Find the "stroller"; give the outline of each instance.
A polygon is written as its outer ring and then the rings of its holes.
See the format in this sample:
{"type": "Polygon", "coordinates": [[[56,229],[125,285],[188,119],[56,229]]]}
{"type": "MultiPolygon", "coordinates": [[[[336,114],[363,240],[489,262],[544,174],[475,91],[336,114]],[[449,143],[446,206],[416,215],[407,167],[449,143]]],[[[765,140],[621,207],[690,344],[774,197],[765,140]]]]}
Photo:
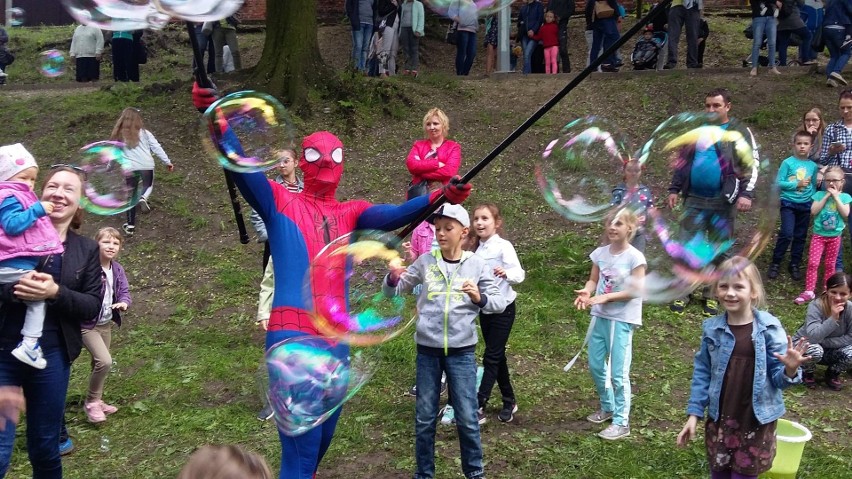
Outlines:
{"type": "Polygon", "coordinates": [[[650,30],[646,30],[652,33],[651,41],[646,41],[643,39],[637,42],[631,55],[631,60],[634,70],[647,70],[662,69],[662,63],[664,56],[660,54],[666,46],[667,40],[667,33],[663,31],[654,32],[650,30]]]}

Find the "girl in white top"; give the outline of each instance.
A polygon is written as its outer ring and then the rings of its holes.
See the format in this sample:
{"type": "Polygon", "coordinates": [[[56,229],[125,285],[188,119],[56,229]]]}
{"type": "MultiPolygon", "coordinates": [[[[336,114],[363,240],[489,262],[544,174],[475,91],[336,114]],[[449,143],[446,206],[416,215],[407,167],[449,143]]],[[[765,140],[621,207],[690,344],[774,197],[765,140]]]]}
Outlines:
{"type": "Polygon", "coordinates": [[[517,295],[511,286],[523,282],[525,274],[513,245],[498,234],[502,225],[502,218],[498,207],[490,202],[475,206],[473,221],[473,233],[470,237],[469,249],[485,259],[492,268],[502,295],[506,298],[508,305],[501,314],[480,314],[480,323],[485,344],[483,359],[484,372],[478,393],[480,417],[484,418],[484,410],[496,380],[502,397],[502,408],[498,416],[499,421],[510,422],[517,411],[517,403],[511,383],[506,354],[506,347],[516,315],[515,299],[517,295]]]}
{"type": "MultiPolygon", "coordinates": [[[[123,110],[110,135],[111,140],[123,142],[125,146],[124,153],[131,166],[131,170],[140,172],[143,190],[138,205],[127,211],[127,222],[123,227],[126,234],[131,237],[134,233],[137,208],[144,213],[150,212],[148,200],[153,189],[154,173],[155,165],[153,155],[157,156],[167,167],[171,173],[175,167],[152,133],[144,128],[140,110],[130,107],[123,110]]],[[[133,188],[139,180],[134,179],[133,188]]]]}

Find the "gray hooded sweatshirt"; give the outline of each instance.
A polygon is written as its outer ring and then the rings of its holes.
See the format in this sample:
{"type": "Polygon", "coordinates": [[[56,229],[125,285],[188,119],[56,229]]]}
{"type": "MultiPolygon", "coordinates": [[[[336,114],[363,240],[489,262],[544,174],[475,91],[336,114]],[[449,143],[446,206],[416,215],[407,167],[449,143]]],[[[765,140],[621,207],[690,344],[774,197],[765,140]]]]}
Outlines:
{"type": "Polygon", "coordinates": [[[825,349],[838,349],[852,345],[852,302],[847,301],[844,311],[840,314],[840,322],[836,321],[822,312],[821,300],[815,300],[810,303],[807,309],[805,321],[793,337],[794,342],[805,336],[811,344],[818,344],[825,349]]]}
{"type": "Polygon", "coordinates": [[[415,340],[416,344],[430,348],[443,349],[445,355],[452,349],[475,346],[477,341],[476,318],[480,312],[491,314],[503,312],[507,304],[497,285],[491,269],[484,259],[466,250],[453,273],[448,274],[447,264],[441,257],[441,252],[437,250],[429,254],[423,254],[403,273],[395,287],[389,285],[387,275],[383,283],[383,291],[388,297],[411,292],[416,285],[423,285],[417,300],[417,307],[419,314],[416,324],[415,340]],[[468,280],[477,284],[481,295],[480,305],[474,304],[468,295],[461,291],[463,283],[468,280]]]}

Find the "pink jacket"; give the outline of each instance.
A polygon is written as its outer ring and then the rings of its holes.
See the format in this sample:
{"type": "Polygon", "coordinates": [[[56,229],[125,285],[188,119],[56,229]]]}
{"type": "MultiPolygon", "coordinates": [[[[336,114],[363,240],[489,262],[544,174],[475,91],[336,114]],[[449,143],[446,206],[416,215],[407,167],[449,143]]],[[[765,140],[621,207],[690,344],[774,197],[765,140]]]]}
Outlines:
{"type": "Polygon", "coordinates": [[[434,181],[446,184],[458,173],[461,161],[461,149],[459,144],[451,140],[445,140],[437,150],[437,155],[428,155],[431,151],[431,140],[418,140],[414,144],[407,158],[407,167],[412,176],[412,183],[415,184],[425,180],[430,182],[434,181]],[[444,163],[444,167],[439,167],[439,163],[444,163]]]}
{"type": "MultiPolygon", "coordinates": [[[[36,219],[32,226],[27,229],[20,235],[14,236],[8,234],[0,228],[0,262],[13,258],[22,257],[37,257],[63,253],[63,245],[53,225],[47,215],[42,215],[36,219]]],[[[27,185],[17,182],[0,182],[0,204],[10,197],[14,197],[22,206],[25,211],[33,207],[42,209],[36,196],[27,185]]]]}

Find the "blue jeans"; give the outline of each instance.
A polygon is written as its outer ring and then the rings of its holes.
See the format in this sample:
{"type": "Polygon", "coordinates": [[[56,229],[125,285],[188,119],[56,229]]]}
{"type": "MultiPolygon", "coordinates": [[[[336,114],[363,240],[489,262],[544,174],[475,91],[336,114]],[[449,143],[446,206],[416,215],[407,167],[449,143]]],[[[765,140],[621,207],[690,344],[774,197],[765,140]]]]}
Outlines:
{"type": "Polygon", "coordinates": [[[787,51],[789,44],[791,35],[795,34],[801,39],[801,43],[799,47],[799,62],[806,62],[812,60],[817,57],[812,52],[810,45],[812,38],[812,33],[805,27],[794,30],[777,31],[777,41],[779,61],[782,66],[787,66],[787,51]]]}
{"type": "Polygon", "coordinates": [[[769,68],[775,68],[776,41],[777,31],[777,20],[773,17],[756,17],[752,19],[753,31],[752,60],[752,68],[757,68],[759,64],[759,52],[765,35],[767,40],[768,56],[768,64],[769,68]]]}
{"type": "Polygon", "coordinates": [[[523,51],[523,74],[531,74],[532,57],[538,43],[538,41],[530,38],[524,35],[521,40],[522,47],[523,51]]]}
{"type": "Polygon", "coordinates": [[[781,264],[788,248],[792,242],[790,266],[799,266],[801,263],[810,222],[810,216],[811,202],[801,203],[796,203],[781,199],[780,212],[781,225],[772,258],[772,264],[781,264]]]}
{"type": "Polygon", "coordinates": [[[436,426],[439,406],[442,373],[446,372],[449,391],[452,398],[461,453],[462,470],[466,478],[476,478],[484,476],[482,451],[477,413],[476,368],[475,353],[473,351],[445,357],[418,353],[416,359],[416,382],[417,390],[415,420],[415,452],[417,467],[414,479],[431,479],[435,477],[434,455],[436,426]]]}
{"type": "MultiPolygon", "coordinates": [[[[590,62],[594,62],[597,59],[602,45],[604,52],[617,41],[620,36],[617,29],[617,24],[615,18],[609,19],[600,19],[592,23],[593,40],[592,41],[592,49],[590,55],[590,62]]],[[[616,61],[615,56],[613,55],[604,60],[604,64],[613,65],[616,61]]]]}
{"type": "Polygon", "coordinates": [[[845,32],[843,29],[823,28],[823,37],[830,54],[830,58],[826,67],[826,73],[828,77],[835,72],[840,74],[850,59],[850,47],[841,50],[841,46],[845,38],[845,32]]]}
{"type": "MultiPolygon", "coordinates": [[[[312,479],[317,470],[318,466],[331,443],[342,408],[341,408],[326,421],[303,434],[295,437],[285,435],[279,431],[279,438],[282,448],[281,463],[279,479],[312,479]]],[[[266,350],[279,342],[292,337],[301,336],[307,334],[297,331],[284,330],[286,331],[268,331],[266,337],[266,350]]],[[[340,347],[349,348],[342,342],[340,347]]]]}
{"type": "Polygon", "coordinates": [[[366,62],[373,30],[372,24],[366,23],[359,23],[359,30],[352,30],[352,55],[353,63],[356,69],[362,71],[366,71],[366,62]]]}
{"type": "MultiPolygon", "coordinates": [[[[59,450],[59,438],[70,374],[70,365],[65,352],[61,347],[43,351],[48,364],[45,369],[39,370],[24,364],[11,355],[11,348],[0,348],[0,385],[5,386],[10,385],[22,387],[26,400],[26,444],[34,479],[45,479],[62,478],[62,465],[59,450]]],[[[10,464],[15,438],[16,426],[8,421],[4,431],[0,432],[0,478],[5,476],[10,464]]]]}
{"type": "Polygon", "coordinates": [[[477,43],[476,32],[458,31],[457,32],[457,48],[455,64],[456,74],[458,75],[467,76],[469,73],[476,55],[477,43]]]}

